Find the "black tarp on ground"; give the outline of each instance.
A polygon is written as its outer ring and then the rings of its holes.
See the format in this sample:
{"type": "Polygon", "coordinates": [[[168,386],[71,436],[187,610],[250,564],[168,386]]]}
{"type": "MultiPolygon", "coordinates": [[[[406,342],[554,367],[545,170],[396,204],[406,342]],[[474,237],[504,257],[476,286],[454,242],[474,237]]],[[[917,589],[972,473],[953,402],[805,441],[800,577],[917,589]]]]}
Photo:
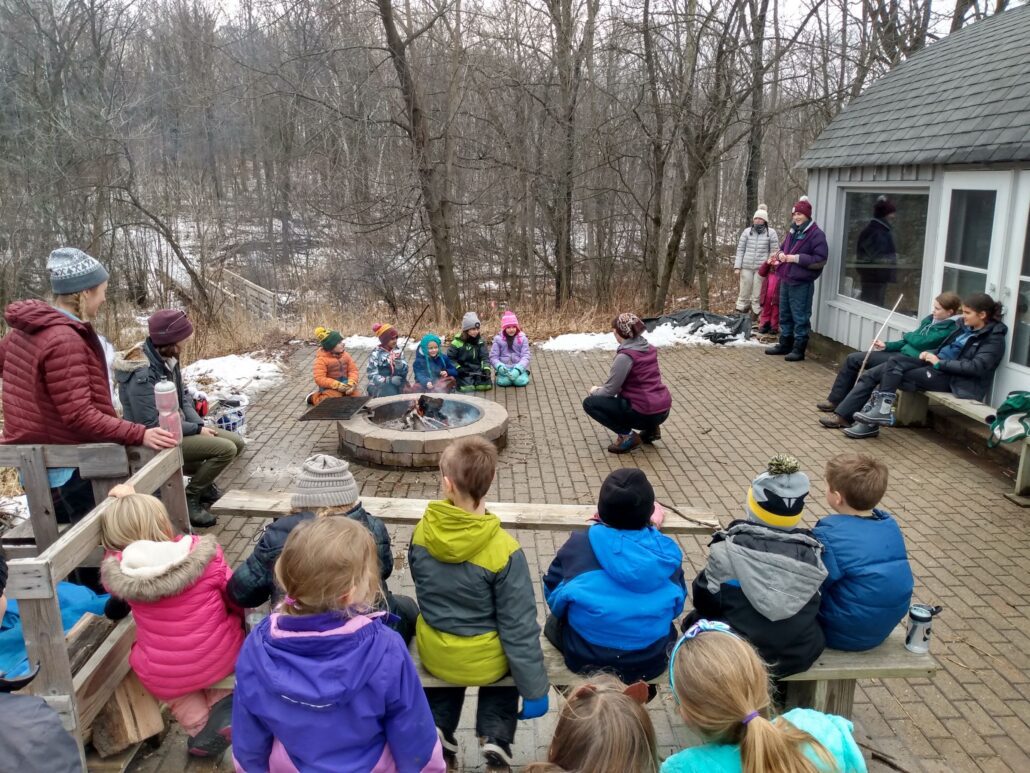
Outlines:
{"type": "Polygon", "coordinates": [[[730,316],[722,315],[698,309],[687,309],[656,317],[641,318],[649,332],[661,325],[670,324],[675,327],[687,327],[689,332],[693,332],[702,326],[710,324],[723,325],[728,329],[730,333],[707,333],[704,337],[716,343],[724,343],[729,340],[734,339],[747,340],[751,335],[751,323],[750,316],[746,314],[730,316]]]}

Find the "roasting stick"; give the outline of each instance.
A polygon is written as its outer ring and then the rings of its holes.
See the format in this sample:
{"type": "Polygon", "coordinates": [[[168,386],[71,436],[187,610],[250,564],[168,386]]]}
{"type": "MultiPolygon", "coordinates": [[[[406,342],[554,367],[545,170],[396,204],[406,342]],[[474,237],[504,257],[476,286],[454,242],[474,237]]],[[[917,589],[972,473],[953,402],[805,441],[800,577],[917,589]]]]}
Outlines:
{"type": "Polygon", "coordinates": [[[900,294],[895,304],[882,324],[876,334],[866,353],[855,381],[861,378],[871,353],[876,340],[879,340],[888,323],[895,312],[904,296],[900,294]]]}

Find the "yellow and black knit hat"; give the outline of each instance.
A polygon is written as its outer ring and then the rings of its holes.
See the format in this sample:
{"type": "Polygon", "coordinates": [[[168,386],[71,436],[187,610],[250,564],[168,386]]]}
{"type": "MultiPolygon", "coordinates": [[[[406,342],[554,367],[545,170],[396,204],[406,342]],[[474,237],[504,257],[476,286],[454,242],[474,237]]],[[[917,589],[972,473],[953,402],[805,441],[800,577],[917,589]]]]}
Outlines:
{"type": "Polygon", "coordinates": [[[746,511],[750,519],[777,528],[788,529],[796,527],[802,518],[804,507],[804,501],[810,491],[810,481],[807,475],[800,471],[800,463],[795,457],[785,454],[778,454],[771,459],[766,470],[754,479],[747,493],[746,511]]]}
{"type": "Polygon", "coordinates": [[[343,339],[342,334],[337,331],[322,327],[317,327],[314,332],[316,339],[321,347],[327,351],[332,351],[343,339]]]}

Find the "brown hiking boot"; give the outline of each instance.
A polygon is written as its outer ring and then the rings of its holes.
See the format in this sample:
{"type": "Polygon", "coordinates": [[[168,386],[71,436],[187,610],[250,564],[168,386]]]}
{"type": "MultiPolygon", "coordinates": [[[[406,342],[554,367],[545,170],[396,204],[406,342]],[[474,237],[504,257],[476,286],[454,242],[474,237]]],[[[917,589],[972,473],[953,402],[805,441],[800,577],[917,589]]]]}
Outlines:
{"type": "Polygon", "coordinates": [[[834,413],[827,416],[821,417],[818,422],[824,427],[832,429],[844,429],[851,426],[852,422],[845,419],[837,414],[834,413]]]}
{"type": "Polygon", "coordinates": [[[835,411],[837,405],[828,400],[824,400],[816,404],[817,409],[822,412],[831,413],[835,411]]]}

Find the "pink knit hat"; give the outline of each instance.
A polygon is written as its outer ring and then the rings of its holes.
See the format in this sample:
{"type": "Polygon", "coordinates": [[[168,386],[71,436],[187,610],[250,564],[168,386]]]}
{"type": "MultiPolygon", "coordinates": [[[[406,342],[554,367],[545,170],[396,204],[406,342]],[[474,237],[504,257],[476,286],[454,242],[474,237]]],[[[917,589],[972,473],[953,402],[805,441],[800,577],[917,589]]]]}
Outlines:
{"type": "Polygon", "coordinates": [[[501,331],[510,326],[514,326],[521,330],[518,319],[514,312],[507,310],[503,313],[501,320],[501,331]]]}

